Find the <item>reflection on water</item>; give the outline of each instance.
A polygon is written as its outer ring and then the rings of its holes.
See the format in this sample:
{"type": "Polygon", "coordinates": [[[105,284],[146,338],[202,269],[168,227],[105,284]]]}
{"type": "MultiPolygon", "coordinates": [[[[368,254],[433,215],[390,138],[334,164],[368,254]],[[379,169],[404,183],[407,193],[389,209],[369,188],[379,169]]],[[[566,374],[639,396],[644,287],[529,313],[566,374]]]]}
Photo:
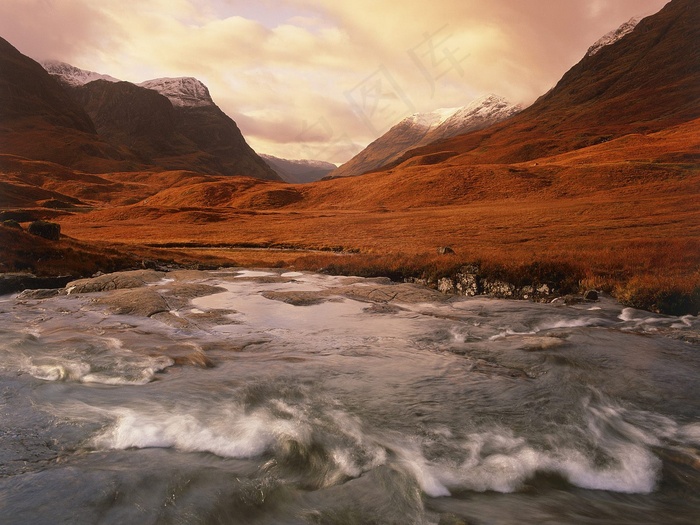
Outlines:
{"type": "Polygon", "coordinates": [[[114,314],[113,292],[61,296],[40,300],[5,297],[0,300],[0,410],[0,522],[9,523],[695,523],[700,502],[700,386],[697,317],[670,318],[621,307],[609,300],[570,307],[485,299],[449,299],[411,285],[292,272],[178,272],[149,286],[171,309],[148,317],[114,314]]]}

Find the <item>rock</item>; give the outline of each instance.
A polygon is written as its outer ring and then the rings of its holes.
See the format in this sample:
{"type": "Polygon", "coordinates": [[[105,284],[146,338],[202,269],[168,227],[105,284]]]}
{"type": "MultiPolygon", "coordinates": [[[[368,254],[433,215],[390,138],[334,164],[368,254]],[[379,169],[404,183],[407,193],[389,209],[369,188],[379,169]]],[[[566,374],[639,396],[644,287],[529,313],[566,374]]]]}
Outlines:
{"type": "Polygon", "coordinates": [[[127,289],[114,291],[108,295],[99,299],[97,303],[109,306],[110,310],[117,314],[150,317],[158,313],[170,311],[170,307],[164,298],[154,290],[145,288],[146,289],[127,289]]]}
{"type": "Polygon", "coordinates": [[[50,240],[58,241],[60,237],[60,224],[43,221],[35,221],[29,224],[28,231],[31,234],[50,240]]]}
{"type": "Polygon", "coordinates": [[[119,272],[102,275],[94,278],[83,279],[74,281],[67,284],[66,288],[67,294],[101,292],[110,290],[136,288],[145,286],[149,283],[160,281],[165,276],[165,272],[159,272],[152,270],[134,270],[136,271],[119,272]]]}
{"type": "Polygon", "coordinates": [[[62,290],[58,289],[36,289],[32,290],[26,289],[16,296],[18,300],[32,299],[36,300],[50,298],[61,294],[62,290]]]}
{"type": "Polygon", "coordinates": [[[456,293],[455,285],[451,278],[447,277],[439,278],[437,286],[438,291],[444,294],[452,294],[456,293]]]}
{"type": "Polygon", "coordinates": [[[296,306],[308,306],[320,304],[330,300],[325,291],[320,292],[304,291],[267,291],[260,294],[264,297],[271,300],[277,300],[296,306]]]}
{"type": "Polygon", "coordinates": [[[515,286],[510,283],[495,279],[484,279],[482,284],[484,293],[490,295],[497,297],[512,297],[515,292],[515,286]]]}
{"type": "Polygon", "coordinates": [[[552,292],[551,291],[550,287],[546,284],[540,284],[542,285],[538,286],[536,290],[537,290],[538,294],[544,295],[548,295],[552,292]]]}
{"type": "Polygon", "coordinates": [[[205,355],[204,351],[195,351],[195,352],[182,356],[178,356],[174,358],[175,365],[182,366],[193,366],[203,368],[212,368],[215,366],[209,357],[205,355]]]}
{"type": "Polygon", "coordinates": [[[587,301],[598,301],[599,299],[599,295],[597,291],[595,290],[587,290],[584,294],[583,298],[587,301]]]}
{"type": "Polygon", "coordinates": [[[442,246],[437,249],[438,254],[443,255],[455,254],[455,251],[449,246],[442,246]]]}
{"type": "Polygon", "coordinates": [[[479,294],[479,286],[478,271],[468,271],[472,268],[464,268],[455,275],[455,287],[458,294],[468,296],[475,296],[479,294]]]}
{"type": "Polygon", "coordinates": [[[0,295],[18,292],[29,289],[34,290],[39,289],[58,288],[62,288],[74,278],[70,276],[48,277],[38,277],[32,274],[12,273],[0,274],[0,295]]]}
{"type": "Polygon", "coordinates": [[[372,305],[363,309],[363,311],[368,313],[375,314],[394,314],[401,311],[402,309],[396,306],[390,304],[384,303],[373,303],[372,305]]]}
{"type": "Polygon", "coordinates": [[[529,299],[534,293],[534,287],[529,285],[527,285],[522,287],[519,291],[519,295],[524,299],[529,299]]]}
{"type": "Polygon", "coordinates": [[[354,300],[361,300],[379,303],[385,303],[394,302],[412,304],[431,302],[443,302],[450,299],[439,292],[435,290],[416,285],[405,283],[400,284],[382,285],[371,286],[361,285],[333,288],[328,291],[331,293],[344,296],[354,300]]]}

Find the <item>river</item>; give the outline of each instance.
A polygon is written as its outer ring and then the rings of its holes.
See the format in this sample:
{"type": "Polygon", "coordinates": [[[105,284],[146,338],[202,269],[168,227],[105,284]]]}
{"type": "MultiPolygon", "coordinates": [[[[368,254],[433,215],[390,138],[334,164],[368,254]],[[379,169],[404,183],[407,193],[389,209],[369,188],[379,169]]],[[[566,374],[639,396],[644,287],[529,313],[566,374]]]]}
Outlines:
{"type": "Polygon", "coordinates": [[[474,298],[450,298],[409,284],[278,270],[164,273],[139,289],[49,296],[5,296],[0,298],[0,518],[2,524],[121,524],[125,523],[224,524],[657,524],[700,523],[700,322],[697,317],[669,317],[626,308],[609,299],[572,305],[474,298]],[[139,314],[139,308],[154,297],[168,306],[151,315],[139,314]]]}

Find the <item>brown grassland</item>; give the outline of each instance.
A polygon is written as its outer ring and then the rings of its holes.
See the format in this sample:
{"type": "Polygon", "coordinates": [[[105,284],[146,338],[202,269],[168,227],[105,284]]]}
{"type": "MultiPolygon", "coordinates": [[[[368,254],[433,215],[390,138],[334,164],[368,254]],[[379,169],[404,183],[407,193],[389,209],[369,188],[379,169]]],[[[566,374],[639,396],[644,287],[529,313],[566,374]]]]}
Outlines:
{"type": "Polygon", "coordinates": [[[387,171],[305,185],[295,185],[234,177],[214,177],[185,172],[86,174],[55,165],[2,156],[0,187],[6,207],[3,217],[28,221],[40,217],[60,223],[65,239],[53,244],[54,257],[12,249],[23,244],[20,231],[2,227],[8,270],[30,269],[38,273],[83,273],[131,267],[147,260],[210,266],[281,266],[349,274],[434,278],[455,273],[463,264],[479,262],[484,272],[517,284],[555,281],[563,292],[592,288],[608,291],[628,304],[658,310],[696,313],[700,290],[700,174],[696,158],[700,148],[700,119],[650,135],[631,135],[567,153],[516,164],[475,164],[461,161],[458,154],[433,166],[418,155],[387,171]],[[451,246],[456,254],[437,255],[437,247],[451,246]]]}

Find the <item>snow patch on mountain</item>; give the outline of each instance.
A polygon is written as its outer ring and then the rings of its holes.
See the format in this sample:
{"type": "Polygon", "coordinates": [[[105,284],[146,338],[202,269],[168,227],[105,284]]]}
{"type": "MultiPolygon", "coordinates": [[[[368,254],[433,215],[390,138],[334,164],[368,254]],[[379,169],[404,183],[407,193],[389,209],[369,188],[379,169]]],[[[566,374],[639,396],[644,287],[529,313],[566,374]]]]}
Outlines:
{"type": "Polygon", "coordinates": [[[432,141],[451,136],[505,119],[518,112],[522,109],[520,105],[512,105],[504,98],[493,94],[489,94],[476,99],[464,107],[448,108],[443,108],[427,113],[417,113],[408,117],[401,122],[399,126],[409,126],[417,128],[422,128],[427,132],[426,137],[432,141]]]}
{"type": "Polygon", "coordinates": [[[145,88],[154,90],[169,99],[174,106],[185,107],[196,107],[213,106],[215,105],[210,95],[207,87],[200,81],[192,77],[180,77],[176,78],[160,78],[146,81],[137,85],[145,88]]]}
{"type": "Polygon", "coordinates": [[[458,109],[431,132],[430,139],[432,141],[449,137],[475,129],[484,127],[493,123],[504,120],[522,110],[521,105],[512,105],[504,98],[493,94],[489,94],[476,99],[467,105],[458,109]]]}
{"type": "Polygon", "coordinates": [[[413,125],[418,127],[431,128],[438,126],[453,115],[453,114],[461,108],[453,107],[455,108],[442,108],[426,113],[416,113],[404,119],[403,123],[413,125]]]}
{"type": "Polygon", "coordinates": [[[103,80],[111,82],[119,82],[120,80],[108,75],[102,74],[87,70],[84,70],[61,61],[51,60],[41,62],[41,64],[47,72],[53,76],[57,77],[65,84],[75,87],[81,86],[96,80],[103,80]]]}
{"type": "Polygon", "coordinates": [[[629,33],[634,30],[634,29],[641,19],[641,17],[633,17],[616,29],[607,33],[592,45],[589,48],[586,55],[589,56],[595,55],[600,49],[616,42],[629,33]]]}

